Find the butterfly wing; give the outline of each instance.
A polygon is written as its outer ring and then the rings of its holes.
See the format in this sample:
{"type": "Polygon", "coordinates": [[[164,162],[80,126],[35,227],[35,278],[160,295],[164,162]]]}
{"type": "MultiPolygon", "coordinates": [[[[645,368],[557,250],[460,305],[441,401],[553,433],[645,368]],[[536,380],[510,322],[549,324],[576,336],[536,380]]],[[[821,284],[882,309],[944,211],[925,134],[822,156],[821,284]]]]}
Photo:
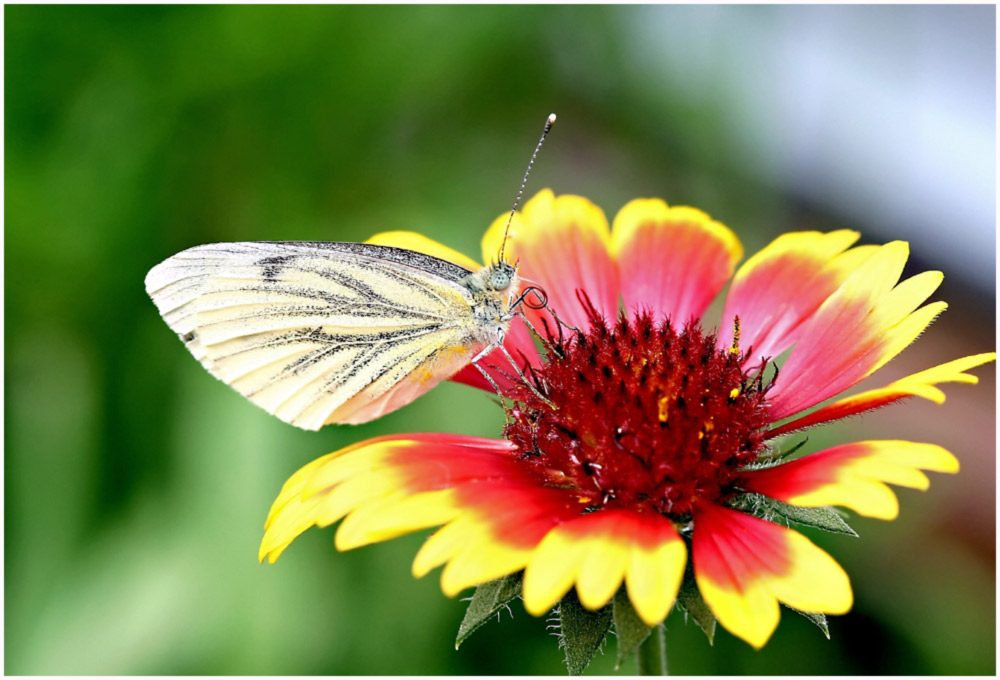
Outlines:
{"type": "Polygon", "coordinates": [[[252,242],[205,245],[185,250],[153,268],[146,277],[146,288],[164,319],[206,369],[255,403],[289,423],[305,429],[318,429],[328,422],[364,422],[405,404],[465,365],[478,349],[473,334],[469,292],[460,282],[472,272],[451,263],[412,251],[369,244],[299,242],[252,242]]]}

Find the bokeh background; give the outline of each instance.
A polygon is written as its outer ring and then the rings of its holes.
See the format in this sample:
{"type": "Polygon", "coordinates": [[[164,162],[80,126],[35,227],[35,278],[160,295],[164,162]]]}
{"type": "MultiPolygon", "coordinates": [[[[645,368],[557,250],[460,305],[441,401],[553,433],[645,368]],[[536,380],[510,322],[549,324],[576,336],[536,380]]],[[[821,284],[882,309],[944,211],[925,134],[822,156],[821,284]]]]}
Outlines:
{"type": "MultiPolygon", "coordinates": [[[[751,253],[785,230],[857,228],[868,242],[910,239],[914,256],[907,273],[940,268],[948,277],[937,295],[952,307],[922,338],[869,383],[871,387],[956,357],[995,348],[995,10],[992,6],[774,7],[73,7],[5,6],[5,668],[13,674],[339,674],[564,673],[556,640],[518,605],[455,651],[452,643],[464,606],[441,595],[435,574],[415,581],[408,571],[422,534],[339,555],[332,547],[333,529],[307,531],[275,566],[258,565],[256,552],[268,506],[286,477],[305,462],[363,438],[389,432],[438,431],[497,436],[503,417],[487,395],[449,383],[377,423],[306,433],[272,418],[211,377],[192,359],[158,316],[141,285],[149,267],[187,246],[224,240],[360,240],[386,229],[415,229],[475,256],[484,227],[508,209],[545,116],[555,110],[560,118],[529,182],[528,195],[543,187],[589,196],[611,215],[631,197],[650,196],[700,207],[736,230],[751,253]]],[[[853,612],[831,620],[832,641],[787,610],[773,640],[759,653],[721,630],[713,647],[676,612],[668,621],[668,649],[673,673],[995,674],[995,372],[987,365],[980,386],[950,385],[945,406],[912,402],[812,434],[810,449],[865,436],[943,443],[962,459],[962,474],[935,477],[928,492],[901,491],[902,517],[893,523],[855,520],[861,538],[812,536],[848,568],[857,594],[853,612]]],[[[613,640],[587,672],[613,673],[613,640]]]]}

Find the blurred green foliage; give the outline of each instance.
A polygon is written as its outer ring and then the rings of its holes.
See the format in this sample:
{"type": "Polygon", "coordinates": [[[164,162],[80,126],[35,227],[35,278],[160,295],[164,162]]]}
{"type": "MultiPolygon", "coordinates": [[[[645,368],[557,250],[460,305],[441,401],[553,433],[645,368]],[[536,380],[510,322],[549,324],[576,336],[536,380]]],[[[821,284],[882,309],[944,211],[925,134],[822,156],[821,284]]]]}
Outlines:
{"type": "MultiPolygon", "coordinates": [[[[648,194],[699,206],[736,229],[750,253],[785,229],[841,227],[837,219],[758,183],[752,160],[730,154],[735,129],[721,93],[731,84],[707,78],[697,106],[652,70],[630,34],[641,7],[164,7],[6,6],[5,14],[5,672],[15,674],[560,674],[565,670],[553,636],[518,606],[453,650],[464,603],[443,597],[434,576],[414,581],[408,567],[424,536],[411,536],[343,554],[334,552],[331,530],[310,530],[273,566],[257,565],[256,551],[269,504],[288,475],[317,456],[372,435],[422,430],[498,436],[503,418],[488,396],[450,383],[375,423],[303,433],[265,414],[204,372],[161,321],[141,286],[148,268],[192,244],[230,240],[360,240],[388,228],[417,230],[477,257],[480,234],[510,203],[541,124],[551,110],[561,117],[526,191],[547,187],[590,197],[612,215],[627,199],[648,194]]],[[[789,611],[771,642],[759,653],[722,631],[713,647],[676,613],[667,622],[671,671],[678,674],[794,673],[988,674],[995,673],[995,587],[990,525],[957,531],[937,502],[963,494],[962,478],[937,479],[927,497],[903,491],[903,520],[890,524],[856,521],[863,538],[813,537],[847,567],[857,591],[855,610],[831,621],[832,642],[789,611]]],[[[810,448],[857,435],[844,426],[813,436],[810,448]]],[[[587,672],[612,673],[614,652],[607,648],[587,672]]],[[[781,8],[727,8],[749,22],[781,8]]],[[[990,342],[990,311],[984,307],[981,326],[964,333],[990,342]]],[[[947,354],[917,360],[916,369],[958,356],[949,344],[947,354]]],[[[988,386],[977,396],[990,408],[988,386]]]]}

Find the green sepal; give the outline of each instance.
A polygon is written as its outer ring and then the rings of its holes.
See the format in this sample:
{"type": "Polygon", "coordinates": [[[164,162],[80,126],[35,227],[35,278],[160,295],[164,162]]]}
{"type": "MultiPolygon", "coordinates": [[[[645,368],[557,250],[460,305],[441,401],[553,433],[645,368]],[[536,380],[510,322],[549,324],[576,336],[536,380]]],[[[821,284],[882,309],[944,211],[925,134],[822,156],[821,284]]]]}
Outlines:
{"type": "Polygon", "coordinates": [[[713,644],[717,621],[715,615],[703,599],[695,581],[692,567],[689,560],[677,597],[677,604],[685,613],[685,621],[689,615],[705,634],[711,646],[713,644]]]}
{"type": "Polygon", "coordinates": [[[858,537],[857,532],[845,521],[843,513],[832,507],[801,507],[788,504],[759,494],[749,493],[740,497],[731,505],[735,508],[771,522],[788,525],[792,523],[834,533],[858,537]]]}
{"type": "Polygon", "coordinates": [[[612,624],[612,606],[608,605],[597,611],[590,611],[580,603],[574,589],[570,591],[560,602],[558,609],[560,645],[564,648],[569,675],[580,675],[587,667],[601,646],[612,624]]]}
{"type": "Polygon", "coordinates": [[[808,436],[802,440],[783,450],[775,448],[767,448],[759,454],[756,462],[746,469],[756,469],[773,467],[785,462],[789,459],[808,442],[808,436]]]}
{"type": "Polygon", "coordinates": [[[831,638],[826,617],[824,613],[808,612],[802,611],[787,605],[783,605],[787,608],[799,614],[817,626],[823,633],[828,640],[831,638]]]}
{"type": "Polygon", "coordinates": [[[857,533],[846,521],[843,514],[834,508],[829,506],[819,507],[799,507],[771,499],[774,513],[779,517],[793,523],[829,532],[857,537],[857,533]]]}
{"type": "Polygon", "coordinates": [[[626,659],[632,656],[639,647],[651,633],[652,629],[644,623],[635,610],[625,590],[621,588],[613,599],[612,614],[617,640],[617,654],[615,670],[618,670],[626,659]]]}
{"type": "Polygon", "coordinates": [[[478,586],[469,603],[468,608],[460,625],[455,645],[456,649],[474,632],[486,623],[512,600],[520,595],[521,591],[522,573],[519,572],[478,586]]]}

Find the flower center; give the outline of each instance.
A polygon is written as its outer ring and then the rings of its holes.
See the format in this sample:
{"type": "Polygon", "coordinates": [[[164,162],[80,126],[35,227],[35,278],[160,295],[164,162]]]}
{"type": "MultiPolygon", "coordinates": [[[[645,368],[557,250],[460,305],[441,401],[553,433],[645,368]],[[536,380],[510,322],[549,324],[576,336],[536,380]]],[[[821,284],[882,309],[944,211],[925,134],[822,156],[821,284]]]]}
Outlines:
{"type": "Polygon", "coordinates": [[[767,417],[764,398],[770,386],[759,377],[751,378],[739,367],[742,359],[737,353],[716,349],[716,339],[693,322],[678,333],[668,320],[658,325],[647,312],[630,321],[623,315],[613,329],[596,317],[588,331],[551,344],[548,362],[533,372],[551,405],[523,386],[520,390],[504,435],[517,446],[523,462],[535,468],[550,485],[576,489],[587,508],[620,507],[657,511],[680,523],[688,520],[695,500],[722,502],[735,493],[733,485],[739,469],[754,461],[763,449],[767,417]]]}

